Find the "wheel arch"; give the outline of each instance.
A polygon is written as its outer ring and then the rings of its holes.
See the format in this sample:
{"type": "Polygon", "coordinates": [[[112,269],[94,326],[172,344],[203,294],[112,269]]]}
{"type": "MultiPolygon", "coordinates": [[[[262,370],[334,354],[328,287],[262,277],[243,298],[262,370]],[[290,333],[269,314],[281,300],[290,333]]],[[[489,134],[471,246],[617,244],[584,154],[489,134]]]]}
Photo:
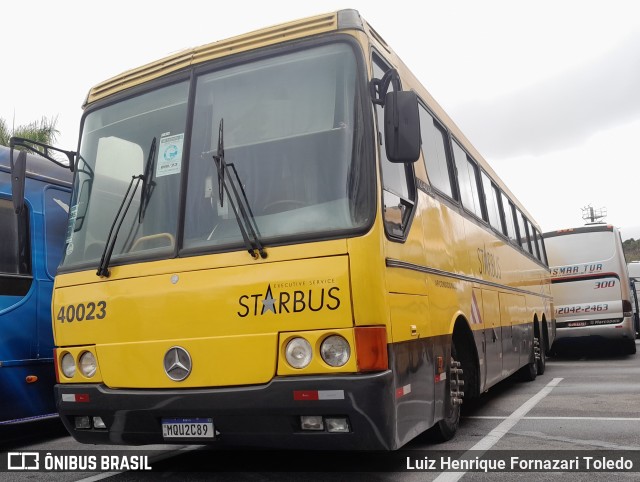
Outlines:
{"type": "Polygon", "coordinates": [[[463,315],[459,315],[454,324],[452,332],[452,344],[455,345],[457,358],[462,364],[463,369],[464,391],[466,399],[479,397],[481,392],[480,387],[481,380],[479,366],[479,357],[473,333],[467,320],[463,315]]]}

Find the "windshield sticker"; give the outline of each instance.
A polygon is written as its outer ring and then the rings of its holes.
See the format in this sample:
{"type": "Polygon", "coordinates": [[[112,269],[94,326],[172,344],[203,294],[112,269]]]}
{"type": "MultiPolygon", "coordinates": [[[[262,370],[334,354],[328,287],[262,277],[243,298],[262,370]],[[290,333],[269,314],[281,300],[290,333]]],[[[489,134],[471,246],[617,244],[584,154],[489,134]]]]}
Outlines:
{"type": "Polygon", "coordinates": [[[155,177],[158,177],[180,173],[184,138],[184,133],[181,134],[164,136],[160,139],[160,144],[158,154],[158,159],[155,177]]]}

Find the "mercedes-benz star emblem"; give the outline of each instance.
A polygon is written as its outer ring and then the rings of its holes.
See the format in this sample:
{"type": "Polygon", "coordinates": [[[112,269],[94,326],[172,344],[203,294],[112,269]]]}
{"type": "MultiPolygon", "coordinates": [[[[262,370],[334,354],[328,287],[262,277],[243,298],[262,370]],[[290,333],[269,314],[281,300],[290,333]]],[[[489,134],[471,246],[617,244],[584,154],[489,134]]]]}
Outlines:
{"type": "Polygon", "coordinates": [[[164,368],[165,372],[170,379],[176,381],[182,381],[188,377],[192,368],[192,361],[188,352],[183,348],[179,346],[174,346],[167,351],[164,357],[164,368]]]}

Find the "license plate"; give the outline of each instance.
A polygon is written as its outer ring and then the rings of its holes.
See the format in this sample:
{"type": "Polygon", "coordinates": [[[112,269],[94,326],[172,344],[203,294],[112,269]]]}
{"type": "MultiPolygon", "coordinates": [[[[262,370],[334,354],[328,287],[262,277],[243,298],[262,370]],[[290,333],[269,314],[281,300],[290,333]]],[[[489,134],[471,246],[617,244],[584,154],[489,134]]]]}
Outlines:
{"type": "Polygon", "coordinates": [[[171,419],[162,419],[162,430],[164,439],[190,439],[194,438],[203,439],[214,439],[214,428],[212,418],[173,418],[171,419]]]}

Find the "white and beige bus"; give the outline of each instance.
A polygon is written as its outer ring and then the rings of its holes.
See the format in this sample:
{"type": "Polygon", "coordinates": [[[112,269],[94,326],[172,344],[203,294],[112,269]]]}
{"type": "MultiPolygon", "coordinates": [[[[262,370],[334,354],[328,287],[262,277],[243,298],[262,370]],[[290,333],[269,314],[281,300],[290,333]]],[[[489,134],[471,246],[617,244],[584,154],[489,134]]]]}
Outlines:
{"type": "Polygon", "coordinates": [[[632,354],[636,352],[635,338],[629,278],[619,231],[614,226],[603,224],[592,224],[581,227],[545,233],[544,238],[551,269],[552,291],[554,297],[557,333],[554,350],[569,346],[578,340],[601,339],[616,342],[625,353],[632,354]]]}

